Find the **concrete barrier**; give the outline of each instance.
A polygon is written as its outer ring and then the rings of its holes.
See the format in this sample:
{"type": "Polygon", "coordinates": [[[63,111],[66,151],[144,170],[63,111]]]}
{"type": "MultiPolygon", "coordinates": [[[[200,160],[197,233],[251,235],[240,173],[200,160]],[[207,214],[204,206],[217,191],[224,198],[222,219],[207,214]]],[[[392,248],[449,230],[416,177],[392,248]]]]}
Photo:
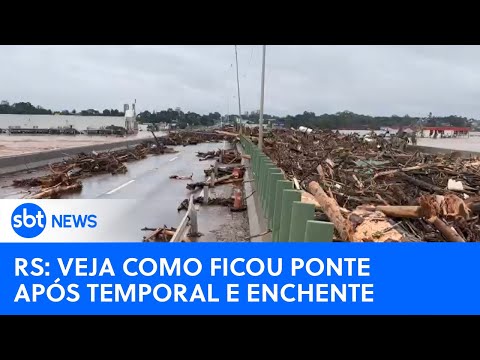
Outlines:
{"type": "Polygon", "coordinates": [[[53,162],[60,161],[66,157],[75,155],[82,152],[87,153],[93,151],[110,151],[134,146],[148,139],[133,139],[114,143],[104,144],[99,144],[62,149],[28,154],[5,157],[0,157],[0,174],[14,173],[19,171],[31,169],[47,165],[53,162]]]}

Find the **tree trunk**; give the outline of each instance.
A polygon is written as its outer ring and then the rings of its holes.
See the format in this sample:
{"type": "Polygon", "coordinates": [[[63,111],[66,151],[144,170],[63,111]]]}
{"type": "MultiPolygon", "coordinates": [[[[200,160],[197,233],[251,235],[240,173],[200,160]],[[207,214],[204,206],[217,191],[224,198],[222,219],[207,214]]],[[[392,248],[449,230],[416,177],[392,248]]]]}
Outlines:
{"type": "Polygon", "coordinates": [[[435,216],[434,216],[426,220],[430,223],[434,225],[436,229],[440,231],[447,241],[452,242],[465,242],[465,240],[461,237],[453,230],[439,218],[435,216]]]}
{"type": "Polygon", "coordinates": [[[317,182],[313,181],[309,183],[308,188],[313,195],[323,211],[328,217],[344,241],[351,241],[349,234],[348,229],[347,223],[342,214],[339,206],[335,199],[329,197],[317,182]]]}
{"type": "Polygon", "coordinates": [[[444,194],[447,191],[444,189],[439,187],[417,179],[410,176],[405,173],[401,172],[399,172],[394,175],[400,177],[417,186],[423,189],[431,192],[434,193],[444,194]]]}
{"type": "Polygon", "coordinates": [[[400,218],[422,218],[422,210],[420,206],[375,206],[375,210],[383,212],[387,217],[400,218]]]}
{"type": "Polygon", "coordinates": [[[155,241],[156,238],[161,234],[163,234],[167,236],[167,237],[171,237],[173,236],[175,232],[164,228],[158,228],[158,229],[154,231],[154,232],[144,239],[144,242],[150,242],[155,241]]]}
{"type": "Polygon", "coordinates": [[[36,194],[31,197],[31,199],[40,199],[49,198],[56,195],[64,193],[71,192],[79,191],[83,188],[81,183],[75,183],[75,184],[67,186],[60,186],[51,188],[36,194]]]}

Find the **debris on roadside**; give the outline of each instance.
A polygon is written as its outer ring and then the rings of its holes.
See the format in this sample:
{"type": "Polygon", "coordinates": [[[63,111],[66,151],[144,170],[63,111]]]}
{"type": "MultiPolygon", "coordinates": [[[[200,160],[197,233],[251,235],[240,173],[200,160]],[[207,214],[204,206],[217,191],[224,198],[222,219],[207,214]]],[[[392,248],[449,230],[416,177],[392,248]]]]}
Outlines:
{"type": "Polygon", "coordinates": [[[87,153],[83,152],[59,162],[49,165],[50,174],[43,176],[19,180],[13,180],[12,186],[17,187],[40,187],[39,191],[31,196],[32,199],[58,198],[63,194],[81,191],[82,187],[81,179],[87,178],[95,175],[109,173],[114,175],[127,173],[127,168],[126,163],[140,160],[145,158],[149,155],[159,155],[167,153],[175,153],[176,151],[159,143],[156,144],[151,141],[146,141],[137,145],[132,149],[124,149],[113,151],[98,152],[94,151],[87,153]]]}
{"type": "MultiPolygon", "coordinates": [[[[209,198],[207,204],[204,203],[204,197],[202,196],[198,196],[193,199],[193,203],[196,204],[200,204],[210,206],[214,205],[231,207],[234,203],[233,198],[209,198]]],[[[184,199],[180,204],[177,209],[178,213],[179,212],[183,210],[188,210],[189,199],[184,199]]]]}
{"type": "Polygon", "coordinates": [[[167,136],[164,139],[165,145],[174,146],[182,145],[183,146],[192,145],[196,145],[202,143],[220,142],[226,140],[228,140],[229,136],[223,133],[219,133],[214,131],[176,131],[172,132],[169,132],[167,136]]]}
{"type": "MultiPolygon", "coordinates": [[[[241,171],[243,176],[245,169],[243,165],[239,165],[235,164],[233,165],[229,165],[221,167],[217,167],[216,171],[218,176],[227,175],[233,174],[234,170],[236,172],[241,171]]],[[[204,169],[204,172],[206,176],[211,176],[211,174],[215,172],[215,166],[212,165],[209,169],[204,169]]]]}
{"type": "Polygon", "coordinates": [[[216,186],[224,184],[232,183],[236,182],[243,181],[243,172],[241,172],[241,177],[240,175],[240,171],[235,174],[232,171],[232,173],[219,178],[214,180],[213,184],[209,181],[204,181],[186,184],[186,188],[189,190],[193,191],[197,189],[203,189],[204,186],[216,186]]]}
{"type": "Polygon", "coordinates": [[[220,162],[224,164],[240,163],[242,158],[239,152],[235,150],[222,150],[219,155],[220,159],[220,162]]]}
{"type": "MultiPolygon", "coordinates": [[[[189,203],[189,199],[184,199],[177,208],[177,212],[179,212],[183,210],[188,210],[189,203]]],[[[195,204],[195,200],[194,198],[194,202],[195,204]]]]}
{"type": "Polygon", "coordinates": [[[176,175],[172,175],[169,177],[170,179],[183,180],[192,180],[193,178],[193,172],[191,175],[187,176],[176,175]]]}
{"type": "Polygon", "coordinates": [[[204,161],[206,160],[215,158],[219,156],[220,154],[220,150],[216,150],[218,151],[201,152],[197,152],[197,157],[200,157],[199,161],[204,161]]]}
{"type": "Polygon", "coordinates": [[[218,158],[219,162],[225,164],[230,164],[234,163],[241,162],[242,157],[240,153],[237,152],[239,151],[233,150],[216,150],[218,151],[201,152],[197,152],[197,157],[200,157],[199,161],[204,161],[206,160],[218,158]]]}
{"type": "Polygon", "coordinates": [[[152,233],[147,236],[143,236],[143,242],[169,242],[175,233],[177,229],[172,227],[168,228],[165,224],[163,227],[157,228],[148,228],[146,227],[140,230],[145,231],[151,231],[152,233]]]}

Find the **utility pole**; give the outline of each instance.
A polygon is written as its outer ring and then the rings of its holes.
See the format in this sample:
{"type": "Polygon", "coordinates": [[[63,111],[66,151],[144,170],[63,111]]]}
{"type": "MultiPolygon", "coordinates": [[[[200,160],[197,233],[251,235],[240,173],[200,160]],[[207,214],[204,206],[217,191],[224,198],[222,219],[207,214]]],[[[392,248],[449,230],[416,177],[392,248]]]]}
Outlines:
{"type": "Polygon", "coordinates": [[[260,110],[259,123],[259,133],[258,146],[260,150],[263,150],[263,120],[264,98],[264,91],[265,69],[265,61],[266,49],[266,45],[263,45],[263,50],[262,69],[261,90],[260,110]]]}
{"type": "Polygon", "coordinates": [[[237,84],[238,103],[239,113],[240,127],[239,129],[241,134],[242,124],[241,105],[240,92],[239,79],[238,64],[237,45],[235,45],[235,49],[236,65],[237,84]]]}

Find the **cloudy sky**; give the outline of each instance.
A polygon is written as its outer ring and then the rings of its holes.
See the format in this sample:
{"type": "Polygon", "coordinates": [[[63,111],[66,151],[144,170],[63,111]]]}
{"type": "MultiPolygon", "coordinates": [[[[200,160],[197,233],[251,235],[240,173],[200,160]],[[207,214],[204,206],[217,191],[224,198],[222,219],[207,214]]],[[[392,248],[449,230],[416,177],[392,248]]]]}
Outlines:
{"type": "MultiPolygon", "coordinates": [[[[101,111],[105,108],[123,109],[123,104],[137,99],[138,110],[159,110],[180,106],[184,111],[238,113],[234,45],[200,46],[126,46],[0,46],[0,99],[12,102],[27,101],[53,110],[94,108],[101,111]]],[[[480,46],[267,46],[265,93],[265,113],[278,115],[295,114],[308,110],[320,114],[346,110],[371,115],[399,115],[426,116],[430,111],[435,115],[458,115],[480,118],[480,46]]],[[[258,45],[238,45],[241,110],[254,111],[259,108],[260,96],[262,47],[258,45]]]]}

